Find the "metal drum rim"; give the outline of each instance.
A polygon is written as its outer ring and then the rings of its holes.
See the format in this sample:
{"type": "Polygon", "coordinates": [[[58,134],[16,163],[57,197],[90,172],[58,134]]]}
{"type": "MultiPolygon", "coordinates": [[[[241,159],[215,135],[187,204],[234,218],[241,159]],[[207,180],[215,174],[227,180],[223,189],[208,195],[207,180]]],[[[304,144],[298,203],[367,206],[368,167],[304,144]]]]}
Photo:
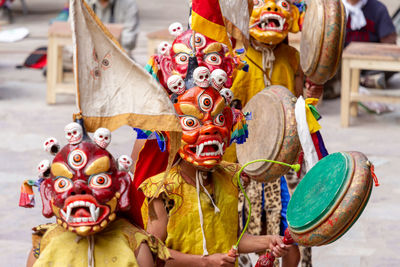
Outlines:
{"type": "Polygon", "coordinates": [[[325,208],[323,209],[322,214],[313,220],[308,222],[304,225],[299,227],[293,227],[290,223],[288,218],[288,222],[290,229],[293,233],[300,234],[312,231],[324,222],[334,212],[341,202],[346,194],[350,186],[353,179],[355,167],[355,163],[352,157],[342,152],[337,152],[329,155],[323,159],[327,160],[329,156],[334,155],[340,154],[345,158],[346,162],[347,170],[345,176],[344,181],[341,185],[337,190],[335,196],[325,208]]]}
{"type": "Polygon", "coordinates": [[[318,246],[326,244],[328,242],[332,242],[347,232],[350,228],[357,220],[366,206],[369,198],[364,197],[370,195],[372,190],[372,184],[371,171],[367,163],[368,159],[362,152],[351,151],[353,152],[344,152],[351,155],[354,159],[356,163],[354,177],[355,181],[350,188],[348,193],[342,201],[338,209],[318,228],[303,234],[298,235],[289,229],[295,242],[305,246],[318,246]],[[359,201],[351,201],[355,196],[360,196],[359,201]]]}

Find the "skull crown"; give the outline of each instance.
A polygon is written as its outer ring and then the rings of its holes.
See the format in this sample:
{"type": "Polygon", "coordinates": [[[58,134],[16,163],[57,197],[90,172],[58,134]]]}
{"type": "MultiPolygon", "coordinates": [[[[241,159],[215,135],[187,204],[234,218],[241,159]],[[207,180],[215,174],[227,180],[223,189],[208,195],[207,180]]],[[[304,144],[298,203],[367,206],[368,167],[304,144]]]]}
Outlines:
{"type": "Polygon", "coordinates": [[[94,140],[96,144],[100,147],[104,149],[106,149],[109,144],[110,144],[111,140],[111,133],[109,129],[105,128],[99,128],[95,131],[94,136],[94,140]]]}
{"type": "Polygon", "coordinates": [[[202,66],[196,68],[193,73],[193,78],[196,85],[202,88],[206,88],[209,87],[210,83],[210,72],[208,68],[202,66]]]}
{"type": "Polygon", "coordinates": [[[227,74],[224,70],[220,69],[215,69],[211,74],[210,80],[211,78],[211,84],[214,88],[218,90],[218,91],[222,89],[224,85],[227,80],[228,79],[227,74]]]}
{"type": "Polygon", "coordinates": [[[167,85],[170,91],[179,95],[183,94],[185,92],[186,88],[184,81],[181,76],[177,75],[173,75],[167,79],[167,85]]]}
{"type": "Polygon", "coordinates": [[[221,95],[225,100],[228,105],[230,105],[234,97],[234,96],[233,92],[229,89],[227,88],[223,88],[220,92],[221,95]]]}
{"type": "Polygon", "coordinates": [[[128,172],[133,164],[133,161],[131,157],[126,155],[121,155],[117,160],[118,169],[122,171],[124,171],[128,172]]]}
{"type": "Polygon", "coordinates": [[[64,130],[65,132],[65,137],[69,143],[69,144],[74,145],[78,144],[82,141],[83,137],[83,130],[81,125],[75,122],[72,122],[65,126],[64,130]]]}
{"type": "Polygon", "coordinates": [[[178,22],[175,22],[171,24],[168,29],[170,34],[176,37],[180,35],[182,32],[183,34],[183,28],[182,24],[178,22]]]}
{"type": "Polygon", "coordinates": [[[157,53],[160,55],[165,55],[169,54],[169,49],[170,51],[171,46],[168,42],[164,41],[163,41],[158,45],[157,49],[157,53]]]}

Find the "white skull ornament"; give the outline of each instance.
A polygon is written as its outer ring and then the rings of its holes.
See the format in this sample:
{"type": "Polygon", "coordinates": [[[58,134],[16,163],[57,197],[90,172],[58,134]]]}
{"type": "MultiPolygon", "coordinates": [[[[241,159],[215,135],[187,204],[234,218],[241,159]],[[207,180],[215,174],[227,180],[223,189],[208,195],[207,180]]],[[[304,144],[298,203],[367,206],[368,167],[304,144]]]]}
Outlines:
{"type": "Polygon", "coordinates": [[[53,155],[57,154],[60,149],[60,145],[57,139],[53,137],[50,137],[46,139],[43,144],[44,151],[45,151],[53,155]]]}
{"type": "Polygon", "coordinates": [[[227,88],[223,88],[220,92],[221,96],[224,97],[224,98],[228,105],[231,103],[234,97],[234,96],[233,92],[229,89],[227,88]]]}
{"type": "Polygon", "coordinates": [[[170,91],[179,95],[183,94],[184,93],[186,89],[184,81],[181,76],[177,75],[173,75],[169,77],[167,81],[167,85],[170,91]]]}
{"type": "Polygon", "coordinates": [[[202,66],[196,68],[193,73],[193,77],[196,85],[202,88],[206,88],[209,87],[210,83],[209,81],[210,77],[210,72],[208,68],[202,66]]]}
{"type": "Polygon", "coordinates": [[[174,36],[175,37],[179,36],[183,31],[183,27],[181,23],[177,22],[175,22],[170,25],[168,29],[170,34],[174,36]]]}
{"type": "Polygon", "coordinates": [[[106,128],[99,128],[95,131],[94,136],[94,140],[97,145],[104,149],[110,144],[111,140],[111,131],[106,128]]]}
{"type": "Polygon", "coordinates": [[[227,80],[227,74],[224,70],[220,69],[215,69],[211,74],[211,84],[214,88],[218,90],[218,91],[222,89],[224,85],[227,80]]]}
{"type": "Polygon", "coordinates": [[[65,132],[65,138],[68,140],[69,144],[74,145],[78,144],[82,141],[83,135],[83,130],[81,125],[75,122],[72,122],[65,126],[64,130],[65,132]]]}
{"type": "Polygon", "coordinates": [[[39,178],[45,178],[49,177],[50,173],[50,161],[48,160],[43,160],[38,164],[37,169],[37,173],[39,178]]]}
{"type": "Polygon", "coordinates": [[[121,155],[117,160],[119,170],[129,172],[131,167],[133,163],[133,162],[132,158],[126,155],[121,155]]]}
{"type": "Polygon", "coordinates": [[[165,55],[169,54],[169,49],[170,51],[171,46],[168,42],[164,41],[160,43],[157,48],[157,51],[159,55],[165,55]]]}

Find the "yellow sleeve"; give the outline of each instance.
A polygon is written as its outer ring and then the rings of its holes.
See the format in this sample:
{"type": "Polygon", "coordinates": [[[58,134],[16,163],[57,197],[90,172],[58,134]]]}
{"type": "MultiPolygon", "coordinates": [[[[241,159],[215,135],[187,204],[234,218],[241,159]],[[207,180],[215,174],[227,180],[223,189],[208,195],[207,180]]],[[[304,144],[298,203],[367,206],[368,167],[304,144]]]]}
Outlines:
{"type": "Polygon", "coordinates": [[[171,256],[168,249],[163,242],[156,237],[150,234],[145,231],[134,226],[125,220],[121,220],[121,226],[123,230],[125,236],[128,240],[130,248],[135,252],[139,247],[141,243],[145,242],[149,247],[153,255],[153,259],[155,260],[159,259],[164,261],[170,258],[171,256]]]}
{"type": "Polygon", "coordinates": [[[180,180],[177,174],[176,166],[168,173],[161,173],[145,180],[138,188],[145,194],[146,198],[157,198],[163,193],[170,195],[176,187],[177,188],[180,184],[180,180]]]}

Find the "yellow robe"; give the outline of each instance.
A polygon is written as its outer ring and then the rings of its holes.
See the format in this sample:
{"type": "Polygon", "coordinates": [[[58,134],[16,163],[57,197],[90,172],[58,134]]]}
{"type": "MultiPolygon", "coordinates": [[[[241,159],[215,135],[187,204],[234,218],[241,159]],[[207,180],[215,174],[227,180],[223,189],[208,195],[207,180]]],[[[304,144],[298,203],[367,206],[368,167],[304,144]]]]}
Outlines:
{"type": "MultiPolygon", "coordinates": [[[[168,235],[165,243],[167,247],[188,254],[203,255],[203,238],[200,225],[197,194],[196,187],[187,183],[179,173],[178,167],[172,168],[158,193],[157,190],[162,182],[164,177],[164,172],[146,180],[140,187],[147,198],[158,197],[163,193],[170,200],[174,200],[174,206],[169,212],[169,218],[167,228],[168,235]]],[[[220,209],[220,213],[214,213],[214,208],[210,200],[202,189],[200,192],[200,199],[204,221],[203,225],[206,239],[207,249],[209,254],[220,253],[227,253],[236,242],[238,237],[238,188],[235,174],[238,169],[238,165],[222,162],[212,174],[212,185],[206,186],[208,192],[212,195],[216,205],[220,209]]],[[[147,201],[142,207],[142,215],[145,222],[147,219],[147,201]]]]}
{"type": "MultiPolygon", "coordinates": [[[[240,100],[243,107],[247,104],[250,99],[259,92],[266,88],[264,81],[264,72],[259,67],[263,68],[262,57],[262,53],[250,46],[247,51],[245,59],[249,65],[248,73],[242,70],[238,72],[231,89],[234,94],[234,98],[240,100]]],[[[299,67],[299,53],[295,48],[281,42],[274,50],[275,61],[274,61],[272,74],[270,80],[272,85],[281,85],[289,89],[295,96],[295,75],[299,67]]],[[[236,149],[236,144],[233,144],[226,149],[223,159],[229,162],[237,162],[236,149]]],[[[270,69],[266,69],[267,73],[269,73],[270,69]]]]}
{"type": "MultiPolygon", "coordinates": [[[[122,267],[133,266],[139,266],[136,260],[135,251],[139,247],[142,242],[146,242],[153,254],[154,254],[164,261],[170,257],[168,249],[159,240],[134,226],[124,219],[118,219],[105,228],[104,230],[94,235],[94,258],[96,267],[118,266],[122,267]]],[[[71,266],[76,267],[88,267],[88,250],[89,242],[86,236],[77,242],[77,235],[64,229],[64,228],[55,224],[49,226],[46,232],[40,242],[40,253],[38,258],[33,266],[36,267],[48,266],[61,267],[71,266]]]]}

